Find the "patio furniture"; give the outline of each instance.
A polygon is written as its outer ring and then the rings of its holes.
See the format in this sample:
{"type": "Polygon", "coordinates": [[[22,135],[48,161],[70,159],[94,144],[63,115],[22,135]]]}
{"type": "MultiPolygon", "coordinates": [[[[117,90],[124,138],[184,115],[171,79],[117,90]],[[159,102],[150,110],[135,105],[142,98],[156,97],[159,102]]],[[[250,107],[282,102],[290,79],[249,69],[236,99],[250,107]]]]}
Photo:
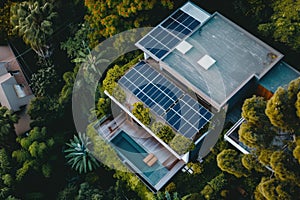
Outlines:
{"type": "Polygon", "coordinates": [[[151,160],[147,162],[147,165],[150,167],[155,164],[158,159],[156,159],[158,158],[154,156],[150,159],[151,160]]]}
{"type": "Polygon", "coordinates": [[[146,164],[155,156],[151,153],[147,155],[143,160],[146,164]]]}

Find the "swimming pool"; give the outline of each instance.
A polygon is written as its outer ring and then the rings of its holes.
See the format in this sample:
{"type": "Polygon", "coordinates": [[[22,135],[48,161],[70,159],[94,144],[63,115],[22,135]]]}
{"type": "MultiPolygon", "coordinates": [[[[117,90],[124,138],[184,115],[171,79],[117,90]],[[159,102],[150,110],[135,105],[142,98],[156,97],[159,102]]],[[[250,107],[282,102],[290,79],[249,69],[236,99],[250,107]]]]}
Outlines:
{"type": "Polygon", "coordinates": [[[140,174],[143,178],[153,186],[157,184],[161,178],[165,176],[167,174],[168,170],[158,161],[153,165],[150,168],[143,160],[148,154],[144,148],[142,147],[131,138],[127,133],[122,130],[110,141],[115,145],[115,149],[123,159],[126,159],[130,165],[134,165],[134,169],[138,169],[139,171],[135,172],[140,174]]]}
{"type": "Polygon", "coordinates": [[[281,86],[285,86],[289,84],[292,80],[296,79],[300,76],[299,72],[298,72],[291,67],[286,63],[282,62],[280,62],[270,70],[259,82],[261,85],[273,93],[277,90],[277,88],[281,86]]]}

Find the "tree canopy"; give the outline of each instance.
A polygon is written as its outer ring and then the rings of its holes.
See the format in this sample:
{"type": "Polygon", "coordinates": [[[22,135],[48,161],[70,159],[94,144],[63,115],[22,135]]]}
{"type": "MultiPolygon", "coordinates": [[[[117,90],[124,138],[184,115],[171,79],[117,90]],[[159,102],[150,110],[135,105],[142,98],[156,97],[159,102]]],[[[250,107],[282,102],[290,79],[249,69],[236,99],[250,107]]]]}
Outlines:
{"type": "Polygon", "coordinates": [[[58,79],[59,81],[57,73],[53,65],[52,66],[46,67],[39,69],[36,73],[32,74],[30,86],[36,96],[44,96],[54,94],[54,92],[57,87],[58,79]]]}
{"type": "Polygon", "coordinates": [[[267,106],[265,111],[273,126],[274,126],[282,130],[291,134],[299,134],[300,132],[300,117],[297,116],[297,103],[300,90],[300,78],[294,80],[289,84],[287,89],[285,89],[281,87],[278,88],[270,100],[268,101],[267,106]]]}
{"type": "Polygon", "coordinates": [[[50,163],[54,158],[55,156],[51,154],[51,150],[53,149],[54,145],[54,140],[47,132],[45,127],[41,128],[35,126],[29,133],[27,137],[17,137],[17,141],[20,145],[20,149],[15,150],[11,156],[22,166],[17,170],[16,176],[16,180],[20,181],[31,170],[42,173],[44,177],[50,177],[51,173],[51,167],[50,163]]]}
{"type": "Polygon", "coordinates": [[[154,122],[151,127],[151,129],[153,132],[154,133],[166,143],[168,143],[175,137],[175,133],[173,132],[172,128],[167,125],[164,124],[160,122],[154,122]]]}
{"type": "Polygon", "coordinates": [[[173,8],[173,1],[169,0],[165,0],[161,1],[152,0],[128,1],[116,0],[118,1],[106,1],[102,0],[98,1],[92,0],[86,0],[85,5],[89,12],[85,17],[86,20],[89,24],[92,31],[88,35],[90,42],[91,47],[95,47],[101,39],[109,37],[121,32],[127,30],[140,27],[149,23],[149,19],[153,17],[154,11],[154,7],[166,7],[170,9],[173,8]]]}
{"type": "Polygon", "coordinates": [[[20,3],[15,3],[12,7],[11,12],[11,16],[10,20],[13,27],[13,32],[17,34],[22,37],[25,43],[31,46],[31,47],[39,56],[44,57],[48,57],[52,54],[51,49],[50,37],[54,31],[54,21],[57,17],[57,13],[54,8],[54,4],[49,2],[35,1],[25,1],[20,3]]]}
{"type": "Polygon", "coordinates": [[[256,96],[246,100],[243,106],[242,115],[246,121],[240,126],[239,133],[240,140],[247,146],[252,148],[250,154],[241,156],[233,150],[229,149],[222,152],[217,156],[218,165],[222,170],[240,177],[244,175],[243,171],[247,170],[246,174],[254,176],[258,175],[264,177],[269,175],[271,178],[262,178],[255,191],[255,197],[258,199],[293,199],[300,188],[300,175],[299,170],[300,166],[299,159],[299,138],[300,130],[299,125],[300,119],[297,113],[300,90],[300,77],[298,79],[291,81],[287,87],[280,87],[268,101],[256,96]],[[266,167],[273,172],[266,170],[266,167]]]}
{"type": "Polygon", "coordinates": [[[247,170],[243,167],[241,160],[241,155],[236,151],[231,149],[227,149],[225,150],[224,150],[220,153],[219,153],[217,157],[217,161],[218,167],[224,171],[225,171],[234,175],[237,177],[248,176],[249,174],[247,170]]]}
{"type": "Polygon", "coordinates": [[[240,1],[236,1],[235,6],[238,11],[242,11],[242,13],[249,17],[252,17],[255,24],[259,31],[264,35],[268,37],[272,37],[276,41],[280,42],[296,50],[300,50],[300,27],[299,29],[300,17],[298,11],[300,4],[299,0],[262,0],[248,0],[244,1],[238,0],[240,1]]]}
{"type": "Polygon", "coordinates": [[[12,3],[10,0],[6,1],[7,0],[3,0],[3,3],[0,3],[0,44],[4,44],[7,42],[8,38],[11,33],[12,27],[10,23],[10,11],[12,3]]]}
{"type": "Polygon", "coordinates": [[[277,41],[281,42],[295,49],[300,50],[300,28],[299,24],[300,22],[300,16],[298,11],[300,8],[300,0],[283,0],[285,1],[278,0],[274,0],[271,5],[273,12],[269,19],[268,19],[266,23],[263,23],[258,26],[258,29],[263,33],[272,37],[277,41]]]}
{"type": "Polygon", "coordinates": [[[16,134],[14,130],[14,123],[17,123],[18,121],[18,116],[15,114],[14,114],[9,110],[5,107],[0,106],[0,148],[12,149],[15,147],[14,142],[15,142],[16,134]]]}

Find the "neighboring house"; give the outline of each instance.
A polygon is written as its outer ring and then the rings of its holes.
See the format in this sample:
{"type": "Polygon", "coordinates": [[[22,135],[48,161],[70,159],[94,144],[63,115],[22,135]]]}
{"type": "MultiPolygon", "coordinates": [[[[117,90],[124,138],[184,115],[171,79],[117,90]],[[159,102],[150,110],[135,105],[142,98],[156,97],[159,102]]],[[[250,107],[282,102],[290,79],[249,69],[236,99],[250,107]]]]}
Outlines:
{"type": "MultiPolygon", "coordinates": [[[[28,95],[24,89],[24,85],[18,84],[14,76],[6,71],[6,72],[2,74],[0,72],[0,101],[1,105],[6,107],[10,110],[15,111],[13,112],[19,111],[21,107],[27,105],[32,97],[34,96],[30,94],[28,95]]],[[[7,65],[7,63],[0,63],[0,69],[3,73],[6,69],[5,65],[7,65]]]]}
{"type": "MultiPolygon", "coordinates": [[[[269,91],[274,92],[271,88],[275,83],[281,85],[294,77],[298,73],[281,60],[283,55],[229,20],[217,12],[213,14],[208,13],[192,3],[188,2],[155,27],[149,33],[136,43],[137,47],[144,51],[145,61],[141,61],[128,71],[118,82],[120,88],[126,93],[126,100],[119,102],[120,91],[116,90],[115,94],[106,93],[120,109],[119,115],[114,113],[114,120],[98,122],[95,126],[101,136],[111,143],[125,165],[140,177],[143,182],[153,191],[158,191],[190,160],[191,156],[196,154],[200,160],[206,156],[217,141],[220,131],[215,131],[217,125],[222,124],[220,120],[224,112],[235,113],[237,109],[237,105],[241,105],[245,98],[257,93],[270,96],[269,91]],[[146,126],[141,123],[131,112],[133,103],[138,101],[143,102],[144,106],[149,107],[156,120],[168,124],[178,136],[182,136],[196,145],[196,152],[179,151],[178,147],[183,144],[179,141],[173,141],[167,144],[159,138],[146,126]],[[285,77],[281,76],[281,70],[290,72],[285,77]]],[[[187,148],[187,142],[183,148],[187,148]]]]}
{"type": "Polygon", "coordinates": [[[5,46],[1,46],[0,49],[0,105],[6,107],[10,110],[17,113],[20,118],[18,122],[15,126],[16,133],[19,135],[24,133],[30,129],[30,120],[29,116],[25,112],[25,108],[26,106],[34,96],[31,90],[13,53],[10,48],[11,47],[5,46]]]}

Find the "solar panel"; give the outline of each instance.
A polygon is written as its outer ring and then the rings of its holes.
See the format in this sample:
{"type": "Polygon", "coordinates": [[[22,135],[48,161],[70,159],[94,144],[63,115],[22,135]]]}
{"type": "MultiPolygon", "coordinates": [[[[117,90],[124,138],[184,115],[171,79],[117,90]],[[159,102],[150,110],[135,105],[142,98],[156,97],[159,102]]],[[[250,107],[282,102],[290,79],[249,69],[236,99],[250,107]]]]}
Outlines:
{"type": "Polygon", "coordinates": [[[163,117],[168,124],[178,132],[186,137],[191,138],[212,118],[213,114],[201,105],[194,99],[190,96],[186,94],[180,89],[168,80],[149,65],[143,61],[142,61],[128,72],[119,80],[119,84],[130,91],[156,114],[163,117]]]}
{"type": "Polygon", "coordinates": [[[174,48],[188,35],[192,33],[201,23],[193,17],[181,10],[178,10],[170,16],[139,41],[136,43],[146,50],[156,58],[159,60],[162,59],[174,48]]]}

